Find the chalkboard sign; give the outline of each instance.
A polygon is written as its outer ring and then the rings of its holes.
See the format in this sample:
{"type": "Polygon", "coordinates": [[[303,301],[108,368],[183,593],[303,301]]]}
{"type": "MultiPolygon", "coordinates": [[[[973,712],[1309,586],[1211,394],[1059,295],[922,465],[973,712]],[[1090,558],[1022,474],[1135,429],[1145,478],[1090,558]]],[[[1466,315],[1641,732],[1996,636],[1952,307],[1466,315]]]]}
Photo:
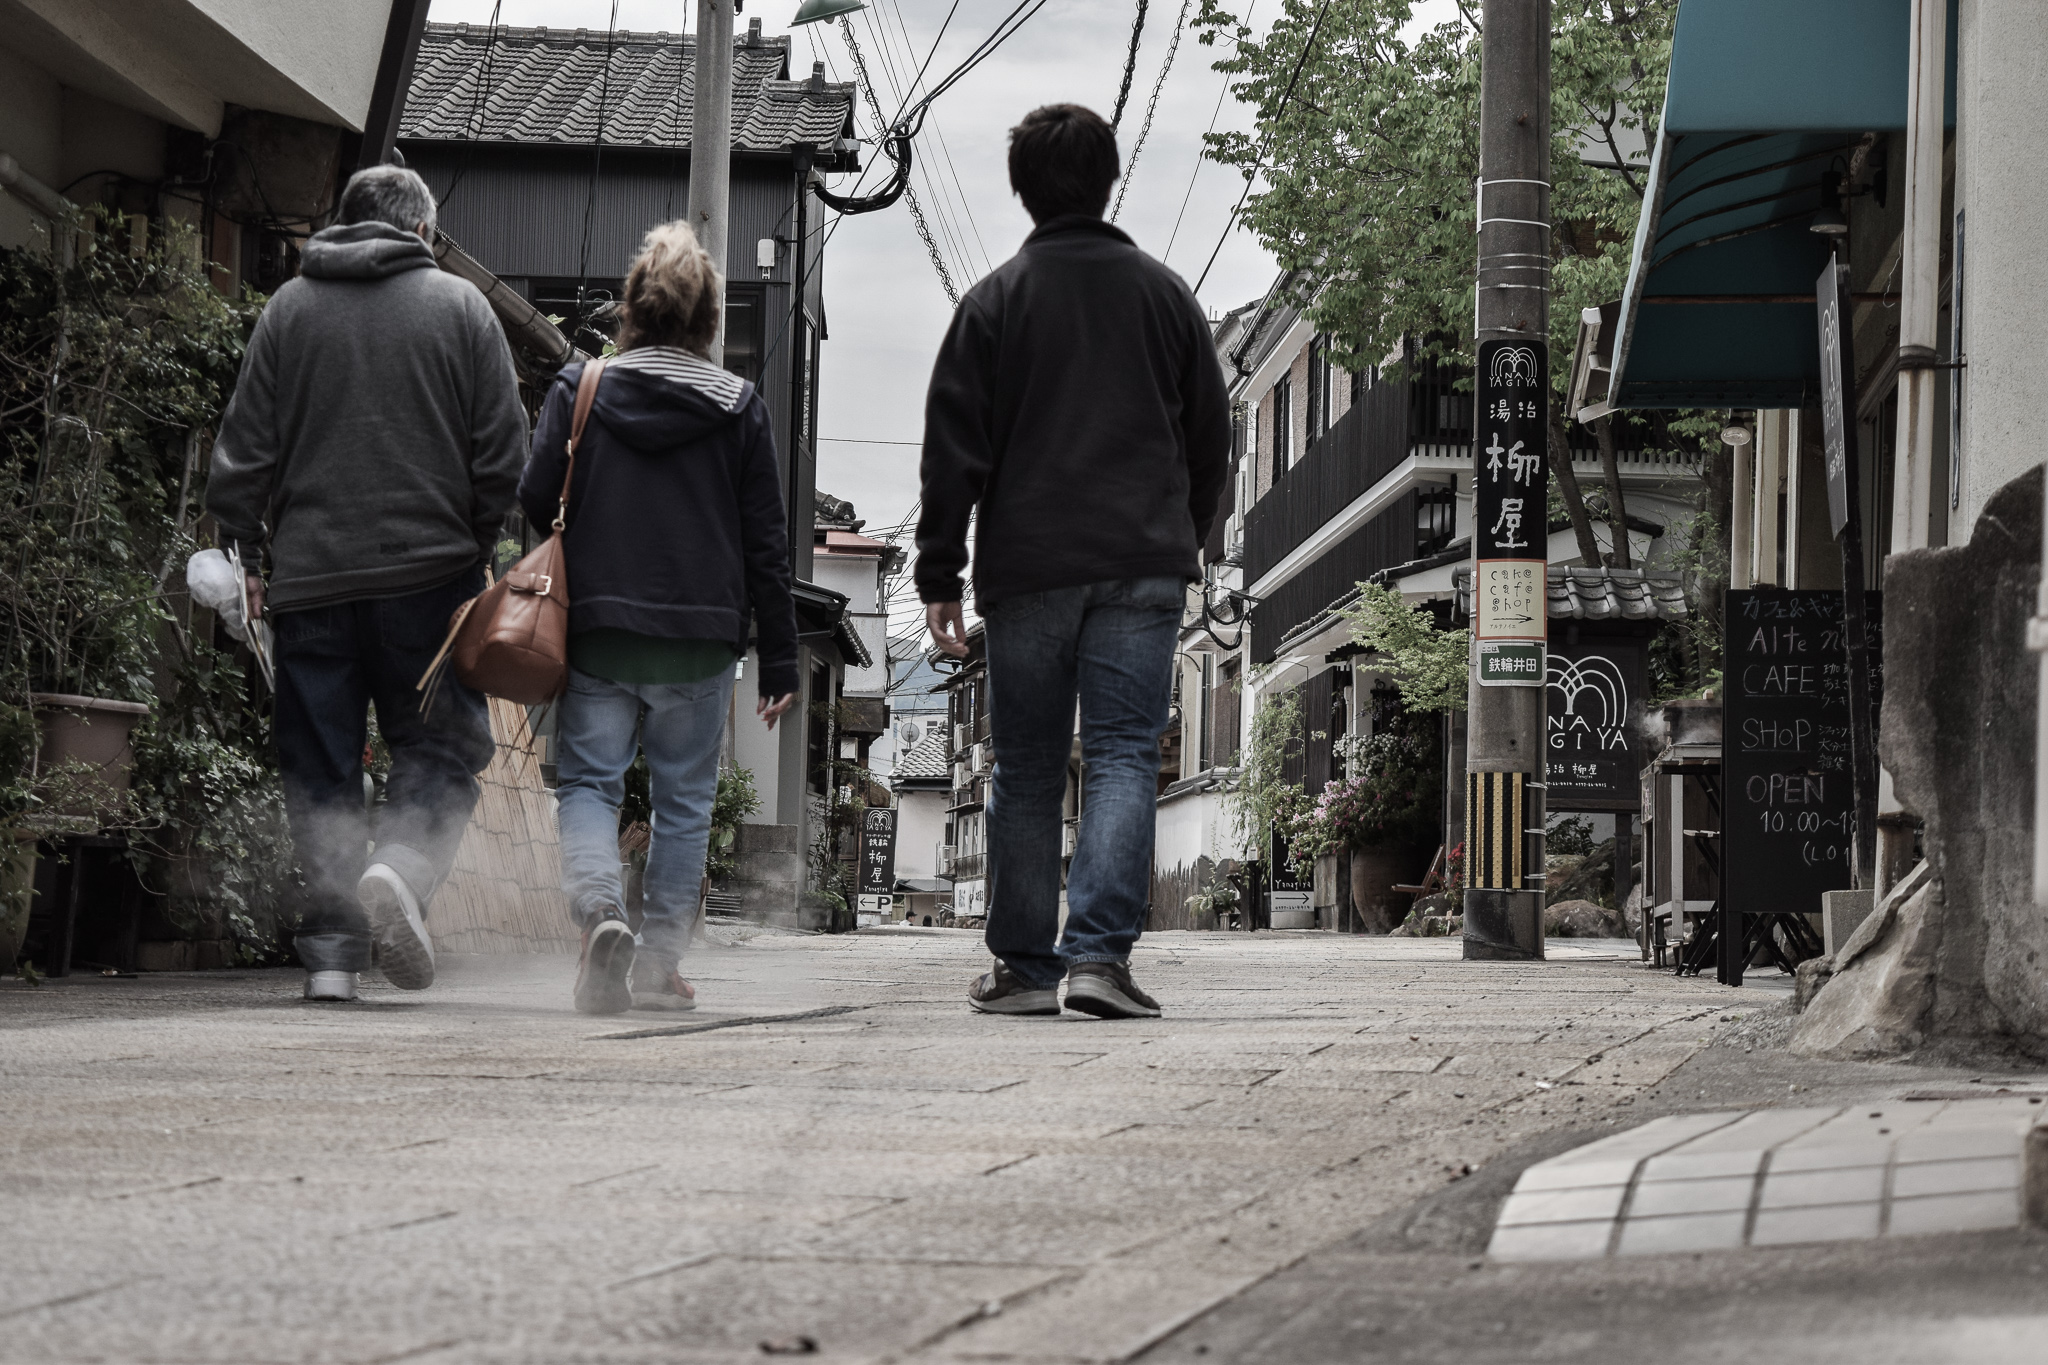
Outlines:
{"type": "MultiPolygon", "coordinates": [[[[1731,908],[1744,913],[1783,911],[1819,913],[1821,892],[1850,886],[1855,822],[1847,659],[1843,635],[1844,598],[1840,592],[1754,589],[1726,593],[1723,782],[1723,887],[1731,908]]],[[[1872,660],[1870,685],[1873,720],[1881,697],[1880,593],[1866,593],[1872,660]]]]}
{"type": "Polygon", "coordinates": [[[1640,809],[1640,771],[1645,761],[1631,719],[1631,709],[1639,709],[1643,692],[1644,661],[1641,646],[1633,641],[1590,641],[1575,645],[1551,645],[1547,662],[1546,778],[1549,811],[1636,811],[1640,809]]]}

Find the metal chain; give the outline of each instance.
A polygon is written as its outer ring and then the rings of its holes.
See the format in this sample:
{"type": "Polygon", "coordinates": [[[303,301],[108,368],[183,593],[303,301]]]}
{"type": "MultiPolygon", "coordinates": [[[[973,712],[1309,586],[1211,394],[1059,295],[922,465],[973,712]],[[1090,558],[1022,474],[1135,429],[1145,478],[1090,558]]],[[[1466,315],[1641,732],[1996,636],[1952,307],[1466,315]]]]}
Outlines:
{"type": "Polygon", "coordinates": [[[1149,133],[1164,84],[1173,64],[1186,22],[1190,0],[1183,0],[1169,48],[1152,90],[1140,132],[1125,167],[1110,220],[1113,224],[1117,219],[1141,152],[1149,133]]]}
{"type": "Polygon", "coordinates": [[[1142,32],[1146,17],[1149,0],[1138,0],[1130,37],[1129,48],[1111,123],[1113,132],[1118,129],[1132,85],[1142,32]]]}
{"type": "MultiPolygon", "coordinates": [[[[957,308],[959,301],[959,294],[950,272],[937,246],[914,190],[906,182],[904,192],[915,226],[950,302],[957,308]]],[[[858,82],[874,116],[880,137],[885,138],[890,134],[890,126],[879,105],[848,15],[841,15],[841,30],[854,64],[858,82]]]]}

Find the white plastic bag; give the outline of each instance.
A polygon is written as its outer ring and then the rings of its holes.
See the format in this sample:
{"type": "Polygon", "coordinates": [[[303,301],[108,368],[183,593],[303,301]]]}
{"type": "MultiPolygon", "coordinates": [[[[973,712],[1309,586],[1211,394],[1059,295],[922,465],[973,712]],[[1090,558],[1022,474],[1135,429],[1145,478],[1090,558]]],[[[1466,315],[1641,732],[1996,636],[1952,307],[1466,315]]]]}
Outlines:
{"type": "Polygon", "coordinates": [[[248,637],[247,624],[244,616],[242,575],[223,550],[216,548],[196,552],[188,562],[186,575],[188,587],[195,602],[216,613],[231,636],[237,641],[246,642],[248,637]]]}

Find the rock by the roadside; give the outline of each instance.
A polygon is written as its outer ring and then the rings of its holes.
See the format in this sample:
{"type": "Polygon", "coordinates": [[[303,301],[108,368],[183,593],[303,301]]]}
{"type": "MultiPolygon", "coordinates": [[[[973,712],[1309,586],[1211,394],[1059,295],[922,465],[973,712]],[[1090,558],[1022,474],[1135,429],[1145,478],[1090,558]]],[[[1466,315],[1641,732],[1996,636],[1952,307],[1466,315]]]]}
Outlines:
{"type": "Polygon", "coordinates": [[[1587,900],[1566,900],[1546,907],[1544,913],[1544,932],[1547,937],[1619,938],[1628,936],[1627,927],[1620,913],[1587,900]]]}

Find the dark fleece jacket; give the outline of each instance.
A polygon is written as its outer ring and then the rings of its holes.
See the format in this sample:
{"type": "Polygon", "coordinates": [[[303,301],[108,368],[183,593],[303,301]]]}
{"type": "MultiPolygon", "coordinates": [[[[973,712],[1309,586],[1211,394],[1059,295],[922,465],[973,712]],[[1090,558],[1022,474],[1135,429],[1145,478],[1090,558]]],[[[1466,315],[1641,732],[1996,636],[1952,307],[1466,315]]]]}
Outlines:
{"type": "MultiPolygon", "coordinates": [[[[577,457],[564,539],[572,633],[610,627],[662,638],[720,640],[745,653],[750,614],[758,632],[758,691],[764,698],[785,695],[798,689],[797,642],[784,505],[767,405],[748,383],[736,408],[727,411],[701,390],[646,372],[611,368],[603,375],[577,457]]],[[[581,363],[564,368],[551,388],[534,435],[533,454],[520,483],[519,501],[536,528],[547,527],[556,514],[581,363]]]]}
{"type": "Polygon", "coordinates": [[[476,287],[439,269],[427,244],[414,233],[376,222],[328,228],[308,240],[299,278],[285,283],[265,306],[248,346],[237,386],[215,440],[205,504],[251,566],[267,538],[271,558],[270,605],[281,612],[347,600],[396,596],[450,580],[480,563],[494,546],[524,459],[527,425],[504,332],[476,287]]]}
{"type": "Polygon", "coordinates": [[[924,602],[960,600],[969,514],[979,505],[974,577],[979,604],[1049,589],[1139,577],[1199,578],[1198,547],[1206,538],[1226,482],[1230,437],[1227,395],[1208,322],[1183,280],[1101,219],[1071,214],[1049,220],[1031,234],[1018,254],[973,287],[961,302],[935,363],[927,401],[916,580],[924,602]]]}

